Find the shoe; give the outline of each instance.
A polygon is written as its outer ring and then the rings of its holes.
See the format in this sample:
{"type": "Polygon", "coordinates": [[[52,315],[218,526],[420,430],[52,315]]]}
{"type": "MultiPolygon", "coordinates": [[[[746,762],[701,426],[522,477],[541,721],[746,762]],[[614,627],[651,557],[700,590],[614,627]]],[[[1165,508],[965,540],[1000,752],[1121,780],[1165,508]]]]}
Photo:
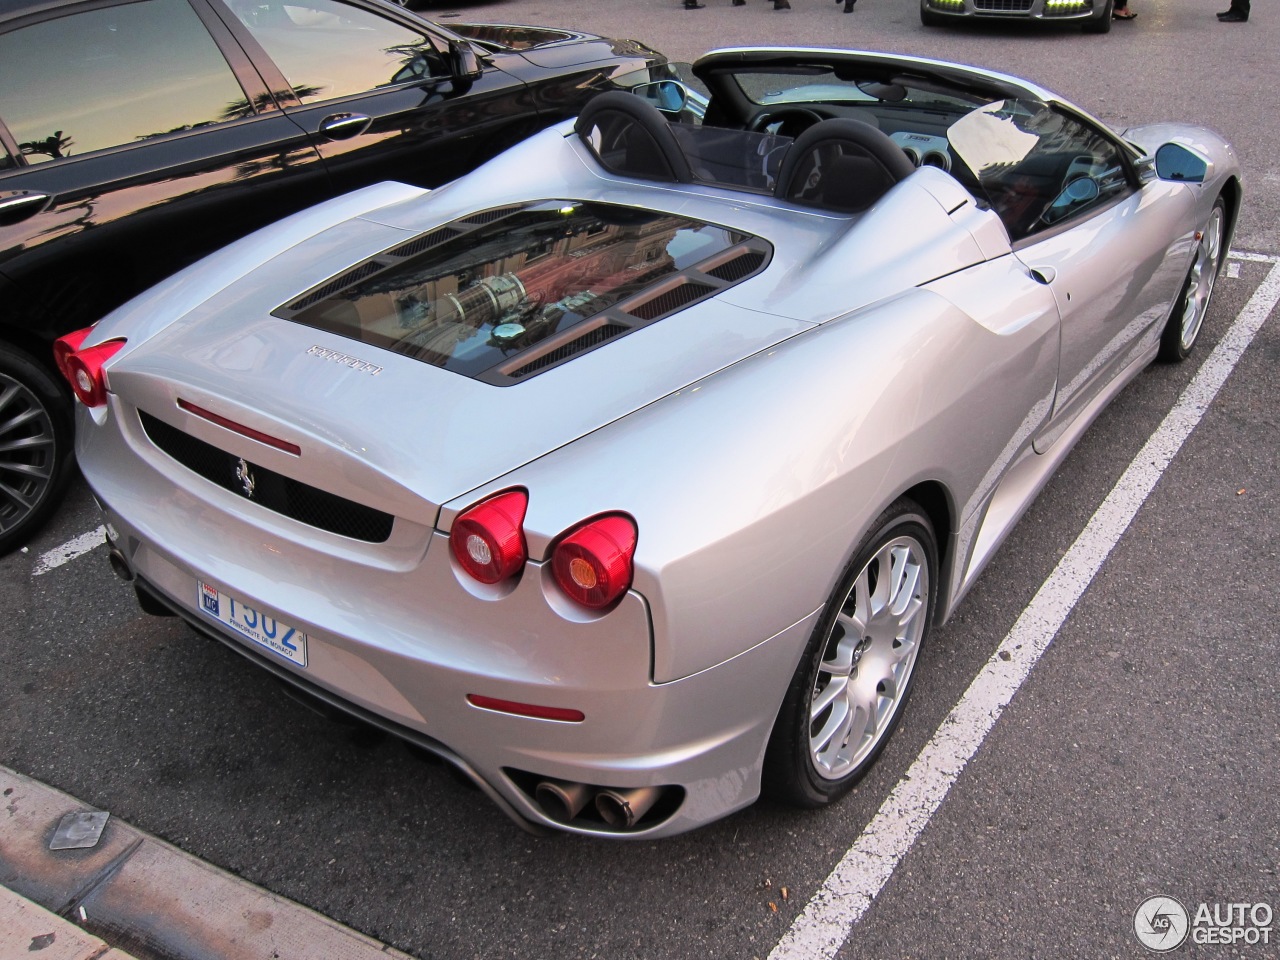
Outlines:
{"type": "Polygon", "coordinates": [[[1120,13],[1113,13],[1113,20],[1122,21],[1136,20],[1137,14],[1130,12],[1122,14],[1120,13]]]}
{"type": "Polygon", "coordinates": [[[691,10],[704,8],[705,5],[695,0],[684,0],[684,9],[691,10]]]}
{"type": "Polygon", "coordinates": [[[775,0],[774,7],[775,10],[782,10],[791,9],[791,6],[788,0],[775,0]]]}
{"type": "Polygon", "coordinates": [[[737,6],[745,5],[746,0],[734,0],[732,5],[737,6]]]}
{"type": "Polygon", "coordinates": [[[853,12],[856,0],[846,0],[843,9],[843,13],[849,13],[853,12]]]}
{"type": "Polygon", "coordinates": [[[1248,16],[1238,12],[1229,11],[1229,12],[1218,17],[1220,22],[1248,22],[1248,16]]]}

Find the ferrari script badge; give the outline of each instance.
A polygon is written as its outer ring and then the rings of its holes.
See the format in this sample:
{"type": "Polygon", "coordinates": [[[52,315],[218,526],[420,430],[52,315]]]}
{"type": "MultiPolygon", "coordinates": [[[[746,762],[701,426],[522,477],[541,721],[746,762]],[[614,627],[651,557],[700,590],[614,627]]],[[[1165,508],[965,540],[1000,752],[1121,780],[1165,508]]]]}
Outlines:
{"type": "Polygon", "coordinates": [[[235,470],[235,477],[241,488],[243,495],[247,498],[252,498],[253,493],[255,486],[255,480],[251,472],[249,463],[245,459],[240,458],[237,463],[235,470]]]}

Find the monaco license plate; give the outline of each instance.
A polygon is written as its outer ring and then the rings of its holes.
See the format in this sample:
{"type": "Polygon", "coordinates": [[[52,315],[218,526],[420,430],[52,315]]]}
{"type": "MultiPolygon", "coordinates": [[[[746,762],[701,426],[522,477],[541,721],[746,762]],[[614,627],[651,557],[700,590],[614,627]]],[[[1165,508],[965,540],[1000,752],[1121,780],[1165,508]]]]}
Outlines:
{"type": "Polygon", "coordinates": [[[207,583],[198,580],[198,601],[202,612],[218,621],[245,638],[300,666],[307,667],[307,636],[294,628],[261,612],[207,583]]]}

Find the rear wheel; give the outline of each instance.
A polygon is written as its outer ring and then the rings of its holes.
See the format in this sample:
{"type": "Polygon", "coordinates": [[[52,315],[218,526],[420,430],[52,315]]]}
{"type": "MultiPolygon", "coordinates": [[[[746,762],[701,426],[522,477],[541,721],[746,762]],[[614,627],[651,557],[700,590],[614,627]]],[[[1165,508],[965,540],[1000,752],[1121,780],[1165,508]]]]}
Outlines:
{"type": "Polygon", "coordinates": [[[1178,363],[1190,354],[1202,328],[1223,259],[1226,217],[1224,200],[1218,198],[1202,230],[1194,258],[1174,309],[1163,332],[1159,352],[1160,359],[1178,363]]]}
{"type": "Polygon", "coordinates": [[[855,554],[827,604],[790,685],[765,754],[764,789],[777,798],[802,807],[824,806],[841,796],[858,781],[879,755],[897,724],[910,690],[918,655],[928,633],[936,596],[937,546],[931,526],[921,508],[904,499],[882,514],[855,554]]]}
{"type": "Polygon", "coordinates": [[[47,518],[56,506],[72,474],[72,429],[70,405],[65,394],[47,371],[26,354],[6,345],[0,352],[0,555],[23,544],[47,518]]]}

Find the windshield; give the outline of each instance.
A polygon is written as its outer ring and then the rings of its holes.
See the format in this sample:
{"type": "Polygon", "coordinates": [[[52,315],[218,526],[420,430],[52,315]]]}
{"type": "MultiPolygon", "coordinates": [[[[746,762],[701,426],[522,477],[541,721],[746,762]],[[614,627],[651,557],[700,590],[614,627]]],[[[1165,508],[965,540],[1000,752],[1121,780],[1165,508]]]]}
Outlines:
{"type": "Polygon", "coordinates": [[[930,107],[950,110],[970,108],[983,100],[953,91],[940,92],[934,89],[926,81],[896,76],[886,80],[874,80],[847,67],[815,66],[733,71],[733,78],[745,96],[754,103],[762,105],[831,103],[836,104],[876,104],[885,103],[903,107],[930,107]]]}

